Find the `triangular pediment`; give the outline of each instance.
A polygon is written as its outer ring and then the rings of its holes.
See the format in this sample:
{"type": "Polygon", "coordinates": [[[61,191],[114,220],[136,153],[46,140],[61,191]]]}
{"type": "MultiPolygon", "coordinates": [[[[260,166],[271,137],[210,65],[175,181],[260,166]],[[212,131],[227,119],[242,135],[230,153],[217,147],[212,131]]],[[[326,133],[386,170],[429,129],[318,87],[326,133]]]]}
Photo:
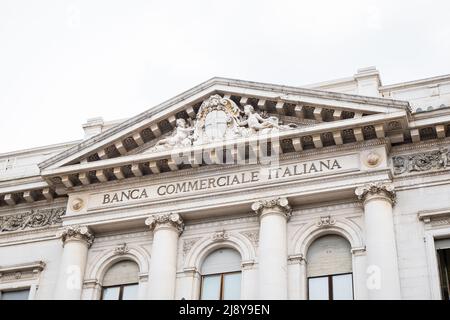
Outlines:
{"type": "Polygon", "coordinates": [[[378,114],[390,114],[401,111],[406,111],[408,107],[407,102],[306,89],[219,78],[214,78],[140,114],[57,155],[40,164],[41,169],[54,168],[82,163],[97,161],[146,152],[160,139],[171,136],[176,128],[176,120],[180,118],[195,121],[197,113],[203,102],[211,96],[217,94],[232,101],[243,113],[243,106],[248,104],[253,106],[256,112],[265,117],[277,117],[282,124],[292,124],[300,128],[306,128],[321,124],[327,124],[349,119],[357,119],[378,114]]]}
{"type": "Polygon", "coordinates": [[[276,136],[279,152],[300,152],[304,150],[380,138],[384,138],[388,134],[398,134],[403,136],[402,130],[408,127],[409,104],[403,101],[344,94],[315,90],[219,78],[214,78],[91,138],[41,163],[41,174],[51,184],[69,187],[171,171],[205,165],[194,156],[181,166],[170,156],[179,150],[193,154],[209,149],[242,142],[246,145],[243,157],[258,150],[249,151],[247,140],[257,140],[261,137],[276,136]]]}

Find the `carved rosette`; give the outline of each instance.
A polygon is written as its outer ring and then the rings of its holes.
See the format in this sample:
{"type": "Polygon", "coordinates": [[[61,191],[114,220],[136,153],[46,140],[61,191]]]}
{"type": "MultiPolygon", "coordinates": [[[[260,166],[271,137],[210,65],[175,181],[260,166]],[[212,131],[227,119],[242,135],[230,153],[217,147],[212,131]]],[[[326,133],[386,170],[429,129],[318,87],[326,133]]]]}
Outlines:
{"type": "Polygon", "coordinates": [[[283,197],[277,197],[279,198],[260,200],[253,203],[251,207],[255,212],[256,214],[261,216],[268,213],[277,213],[284,214],[288,219],[292,214],[292,209],[289,204],[287,198],[283,197]]]}
{"type": "Polygon", "coordinates": [[[396,195],[393,184],[388,183],[384,183],[379,182],[375,183],[371,183],[367,185],[360,187],[356,188],[355,193],[359,200],[366,201],[369,199],[368,197],[377,195],[386,197],[394,205],[396,201],[396,195]]]}
{"type": "Polygon", "coordinates": [[[68,241],[76,240],[81,241],[85,241],[88,245],[89,248],[92,244],[94,240],[94,236],[90,231],[88,227],[84,226],[70,226],[63,230],[61,234],[61,238],[64,244],[68,241]]]}
{"type": "Polygon", "coordinates": [[[178,232],[180,234],[183,232],[184,228],[184,224],[182,219],[180,215],[176,213],[171,213],[169,214],[165,214],[155,215],[150,217],[146,219],[145,223],[148,227],[149,225],[150,230],[156,230],[157,228],[164,227],[171,227],[175,228],[178,232]]]}

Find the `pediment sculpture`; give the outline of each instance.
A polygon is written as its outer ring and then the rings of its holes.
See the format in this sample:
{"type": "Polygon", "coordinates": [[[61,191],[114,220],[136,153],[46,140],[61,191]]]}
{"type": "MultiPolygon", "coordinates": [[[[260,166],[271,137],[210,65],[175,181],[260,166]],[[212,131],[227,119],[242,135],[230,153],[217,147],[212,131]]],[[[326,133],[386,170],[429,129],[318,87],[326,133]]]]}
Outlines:
{"type": "Polygon", "coordinates": [[[211,96],[202,103],[196,115],[195,120],[188,123],[185,119],[177,119],[175,129],[171,136],[160,139],[150,151],[158,151],[178,147],[182,147],[199,145],[232,139],[272,134],[281,131],[296,128],[295,124],[284,125],[280,123],[279,117],[273,116],[264,117],[256,111],[252,105],[248,104],[244,106],[242,111],[232,99],[224,98],[217,94],[211,96]]]}

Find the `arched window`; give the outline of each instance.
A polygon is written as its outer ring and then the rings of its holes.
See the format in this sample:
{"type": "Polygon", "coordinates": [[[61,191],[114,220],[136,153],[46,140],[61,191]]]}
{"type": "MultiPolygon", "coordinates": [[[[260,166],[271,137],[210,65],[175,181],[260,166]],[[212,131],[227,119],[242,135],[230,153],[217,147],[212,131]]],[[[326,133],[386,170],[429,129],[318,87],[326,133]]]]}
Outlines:
{"type": "Polygon", "coordinates": [[[241,258],[240,253],[233,249],[225,248],[223,249],[218,249],[207,256],[201,267],[202,282],[201,285],[201,293],[200,298],[203,300],[225,300],[240,299],[241,287],[241,258]]]}
{"type": "Polygon", "coordinates": [[[139,268],[136,262],[129,260],[125,260],[113,264],[107,271],[104,276],[102,283],[103,287],[101,300],[135,300],[138,296],[139,268]]]}
{"type": "Polygon", "coordinates": [[[336,235],[326,235],[315,240],[308,249],[307,256],[308,297],[311,300],[353,300],[353,285],[352,264],[351,247],[349,242],[343,237],[336,235]]]}

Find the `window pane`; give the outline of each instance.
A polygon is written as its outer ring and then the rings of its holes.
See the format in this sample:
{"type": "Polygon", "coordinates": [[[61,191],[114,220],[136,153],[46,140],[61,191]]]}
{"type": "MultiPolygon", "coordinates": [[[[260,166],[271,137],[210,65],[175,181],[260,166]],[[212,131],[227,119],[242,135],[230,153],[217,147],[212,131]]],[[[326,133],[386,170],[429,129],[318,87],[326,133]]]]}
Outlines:
{"type": "Polygon", "coordinates": [[[202,280],[202,288],[201,293],[202,291],[201,298],[203,300],[220,300],[221,275],[213,275],[209,276],[204,276],[202,280]]]}
{"type": "Polygon", "coordinates": [[[103,295],[102,299],[105,300],[119,300],[120,287],[106,287],[108,288],[103,288],[103,295]]]}
{"type": "Polygon", "coordinates": [[[225,300],[239,300],[241,297],[240,290],[241,292],[241,273],[234,273],[230,274],[225,274],[224,276],[223,291],[224,289],[223,298],[225,300]]]}
{"type": "Polygon", "coordinates": [[[333,300],[352,300],[353,298],[352,281],[352,274],[346,274],[344,275],[337,275],[332,277],[333,287],[333,300]]]}
{"type": "Polygon", "coordinates": [[[137,300],[138,296],[138,284],[133,284],[131,285],[127,285],[123,286],[122,300],[137,300]]]}
{"type": "Polygon", "coordinates": [[[1,294],[1,300],[28,300],[29,293],[29,289],[25,289],[27,290],[6,291],[2,291],[1,294]]]}
{"type": "Polygon", "coordinates": [[[328,277],[319,277],[317,278],[310,278],[308,282],[309,286],[309,299],[312,300],[329,300],[328,279],[328,277]]]}

